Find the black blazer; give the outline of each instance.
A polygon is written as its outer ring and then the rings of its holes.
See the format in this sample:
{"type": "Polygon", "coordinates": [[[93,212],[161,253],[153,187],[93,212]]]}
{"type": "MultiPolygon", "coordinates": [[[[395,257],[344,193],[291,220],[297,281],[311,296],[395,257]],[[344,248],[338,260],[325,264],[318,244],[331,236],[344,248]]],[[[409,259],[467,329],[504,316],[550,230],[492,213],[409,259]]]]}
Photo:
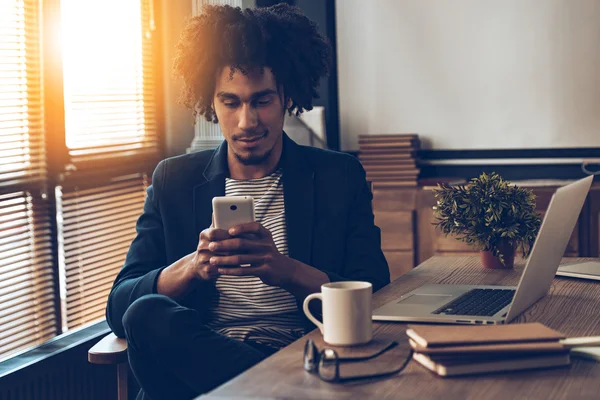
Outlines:
{"type": "MultiPolygon", "coordinates": [[[[374,292],[390,282],[388,265],[381,250],[380,231],[375,225],[371,205],[372,195],[365,178],[365,173],[359,161],[351,155],[298,145],[284,134],[282,159],[285,211],[289,256],[325,272],[331,281],[350,280],[362,280],[372,282],[374,292]]],[[[139,297],[157,292],[157,278],[162,269],[196,250],[200,232],[212,224],[212,197],[225,195],[225,179],[228,174],[227,159],[227,145],[224,141],[218,148],[175,157],[161,161],[155,169],[142,214],[136,223],[137,235],[129,249],[124,266],[116,278],[109,296],[106,313],[108,324],[117,336],[124,337],[122,318],[128,307],[139,297]]],[[[214,282],[201,282],[179,303],[196,309],[205,317],[214,289],[214,282]]]]}

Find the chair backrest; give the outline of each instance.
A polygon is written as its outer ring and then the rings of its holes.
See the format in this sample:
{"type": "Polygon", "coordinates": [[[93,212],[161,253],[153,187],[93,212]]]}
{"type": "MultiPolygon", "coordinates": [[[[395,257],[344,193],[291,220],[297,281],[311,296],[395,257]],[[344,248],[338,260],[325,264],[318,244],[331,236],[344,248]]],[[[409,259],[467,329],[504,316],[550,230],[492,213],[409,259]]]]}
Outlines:
{"type": "Polygon", "coordinates": [[[312,110],[308,111],[304,111],[299,118],[304,124],[314,132],[316,139],[320,142],[326,147],[327,141],[326,131],[325,114],[325,108],[322,106],[314,106],[312,110]]]}
{"type": "Polygon", "coordinates": [[[291,116],[286,113],[284,123],[284,131],[298,144],[321,148],[325,149],[328,148],[327,143],[324,107],[320,106],[315,106],[312,110],[303,112],[299,117],[291,116]]]}

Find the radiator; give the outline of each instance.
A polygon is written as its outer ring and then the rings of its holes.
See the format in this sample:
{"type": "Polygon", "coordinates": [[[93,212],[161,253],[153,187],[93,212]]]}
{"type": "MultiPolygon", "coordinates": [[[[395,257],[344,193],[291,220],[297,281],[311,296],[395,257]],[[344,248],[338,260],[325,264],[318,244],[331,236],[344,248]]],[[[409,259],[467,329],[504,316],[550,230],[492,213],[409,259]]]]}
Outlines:
{"type": "Polygon", "coordinates": [[[0,385],[0,400],[84,400],[91,399],[108,400],[117,399],[117,384],[116,365],[98,365],[88,364],[85,352],[76,356],[72,355],[54,360],[49,360],[29,366],[13,374],[7,379],[3,379],[0,385]]]}

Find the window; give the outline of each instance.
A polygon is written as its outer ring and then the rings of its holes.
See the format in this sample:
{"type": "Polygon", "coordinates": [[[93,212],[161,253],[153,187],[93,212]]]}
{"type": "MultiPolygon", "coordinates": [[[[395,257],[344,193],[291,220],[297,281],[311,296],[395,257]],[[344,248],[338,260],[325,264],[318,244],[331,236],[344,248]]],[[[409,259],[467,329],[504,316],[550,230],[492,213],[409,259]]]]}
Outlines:
{"type": "Polygon", "coordinates": [[[64,98],[66,142],[72,162],[80,168],[96,161],[108,162],[126,159],[130,156],[144,157],[156,155],[158,139],[156,133],[153,87],[151,40],[153,32],[153,24],[147,1],[142,11],[140,0],[61,0],[62,17],[64,98]],[[95,18],[80,18],[91,14],[95,18]]]}
{"type": "Polygon", "coordinates": [[[44,140],[40,40],[40,10],[37,1],[0,0],[0,357],[47,340],[56,334],[56,318],[55,277],[53,273],[51,222],[50,206],[45,191],[45,184],[47,177],[44,140]]]}
{"type": "Polygon", "coordinates": [[[34,185],[43,182],[46,177],[44,148],[43,121],[39,32],[40,21],[39,10],[35,1],[0,0],[0,149],[0,187],[7,188],[23,185],[34,185]]]}
{"type": "Polygon", "coordinates": [[[123,265],[128,248],[135,235],[135,223],[142,210],[148,184],[146,174],[135,174],[116,178],[112,182],[98,185],[93,185],[86,189],[57,187],[57,198],[59,221],[59,263],[61,274],[61,289],[66,296],[63,301],[62,330],[65,331],[104,318],[106,300],[115,277],[123,265]]]}
{"type": "Polygon", "coordinates": [[[61,12],[65,124],[65,140],[70,170],[56,190],[56,200],[59,206],[59,265],[62,300],[61,326],[63,331],[104,318],[104,306],[114,278],[122,266],[128,248],[135,234],[135,221],[142,211],[149,174],[159,157],[154,91],[152,39],[154,34],[153,12],[150,1],[130,0],[61,0],[61,12]],[[79,17],[82,15],[94,15],[93,19],[79,17]]]}
{"type": "Polygon", "coordinates": [[[0,361],[68,330],[103,319],[106,299],[115,276],[122,266],[128,247],[135,234],[135,222],[142,210],[149,176],[161,155],[155,79],[155,25],[152,0],[0,0],[0,361]],[[49,34],[61,28],[60,62],[50,62],[56,54],[49,34]]]}
{"type": "Polygon", "coordinates": [[[50,227],[50,215],[45,200],[34,194],[37,190],[30,191],[16,191],[0,195],[0,359],[3,354],[9,354],[17,350],[44,342],[56,334],[55,281],[53,274],[50,227]]]}

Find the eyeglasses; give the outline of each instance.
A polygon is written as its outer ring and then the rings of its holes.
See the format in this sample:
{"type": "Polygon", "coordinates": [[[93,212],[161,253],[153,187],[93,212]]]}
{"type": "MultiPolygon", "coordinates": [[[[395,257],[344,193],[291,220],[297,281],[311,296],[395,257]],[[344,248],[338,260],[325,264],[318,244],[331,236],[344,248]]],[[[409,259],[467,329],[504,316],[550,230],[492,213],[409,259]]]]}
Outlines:
{"type": "Polygon", "coordinates": [[[340,377],[340,364],[348,362],[357,362],[369,360],[377,357],[398,345],[398,342],[390,342],[390,344],[372,355],[359,357],[340,357],[334,349],[328,348],[324,348],[319,351],[317,347],[311,339],[308,339],[304,348],[304,369],[311,373],[317,373],[320,378],[325,381],[334,383],[338,383],[389,376],[399,373],[406,367],[412,358],[412,348],[408,355],[400,367],[393,370],[380,373],[361,375],[356,375],[345,377],[340,377]]]}

